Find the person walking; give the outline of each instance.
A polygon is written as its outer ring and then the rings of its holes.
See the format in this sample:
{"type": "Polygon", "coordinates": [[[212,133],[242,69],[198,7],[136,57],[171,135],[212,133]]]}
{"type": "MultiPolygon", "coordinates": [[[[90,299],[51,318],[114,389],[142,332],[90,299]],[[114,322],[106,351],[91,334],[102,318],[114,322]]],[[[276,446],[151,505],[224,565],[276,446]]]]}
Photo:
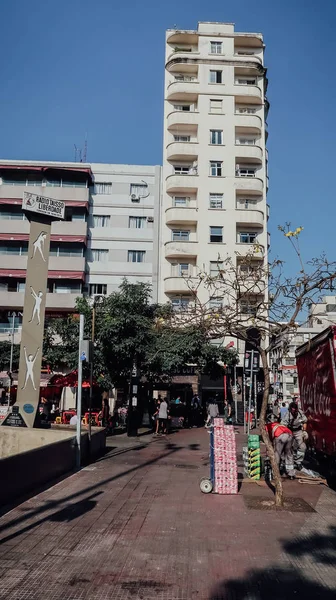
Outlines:
{"type": "Polygon", "coordinates": [[[162,431],[162,432],[165,436],[167,433],[168,415],[169,413],[167,400],[164,398],[161,402],[160,404],[158,418],[159,416],[159,427],[161,427],[162,431]]]}
{"type": "Polygon", "coordinates": [[[307,418],[299,408],[296,402],[290,402],[287,413],[282,420],[281,424],[286,426],[293,433],[293,450],[295,466],[297,470],[302,470],[306,449],[306,440],[308,439],[308,435],[306,429],[307,418]]]}
{"type": "Polygon", "coordinates": [[[227,399],[224,399],[224,413],[225,423],[228,424],[232,424],[232,407],[230,403],[229,403],[227,399]]]}
{"type": "Polygon", "coordinates": [[[156,407],[153,417],[155,420],[155,428],[154,435],[158,435],[159,433],[159,424],[160,426],[159,419],[159,413],[161,402],[162,400],[160,395],[159,395],[156,403],[156,407]]]}
{"type": "Polygon", "coordinates": [[[280,408],[280,419],[282,422],[285,417],[288,411],[288,409],[285,402],[282,402],[282,404],[280,408]]]}
{"type": "Polygon", "coordinates": [[[207,412],[208,413],[207,420],[205,424],[205,427],[209,427],[212,425],[214,418],[218,417],[219,415],[219,411],[217,402],[212,398],[210,398],[208,403],[207,412]]]}
{"type": "Polygon", "coordinates": [[[266,424],[266,429],[273,444],[276,460],[280,469],[280,464],[282,457],[284,460],[287,476],[291,479],[295,479],[294,463],[292,447],[293,435],[289,428],[277,422],[273,422],[266,424]]]}

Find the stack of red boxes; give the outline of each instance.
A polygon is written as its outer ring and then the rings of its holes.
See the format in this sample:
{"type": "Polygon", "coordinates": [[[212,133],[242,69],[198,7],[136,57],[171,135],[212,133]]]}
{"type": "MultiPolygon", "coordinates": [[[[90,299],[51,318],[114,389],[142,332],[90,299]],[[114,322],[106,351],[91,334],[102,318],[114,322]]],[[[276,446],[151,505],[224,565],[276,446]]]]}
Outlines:
{"type": "Polygon", "coordinates": [[[213,452],[214,460],[214,492],[220,494],[238,494],[237,462],[236,453],[236,445],[234,429],[233,425],[225,425],[224,419],[220,418],[214,418],[214,436],[213,440],[214,446],[213,452]]]}

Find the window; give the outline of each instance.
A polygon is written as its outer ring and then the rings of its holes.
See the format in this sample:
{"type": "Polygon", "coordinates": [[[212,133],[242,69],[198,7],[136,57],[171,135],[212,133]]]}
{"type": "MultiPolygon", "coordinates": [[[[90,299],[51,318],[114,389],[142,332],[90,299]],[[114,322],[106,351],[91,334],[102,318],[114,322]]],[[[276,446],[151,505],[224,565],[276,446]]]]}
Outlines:
{"type": "Polygon", "coordinates": [[[90,284],[89,288],[89,292],[90,296],[97,295],[106,295],[107,293],[107,284],[90,284]]]}
{"type": "Polygon", "coordinates": [[[209,82],[215,84],[221,84],[222,82],[222,71],[220,70],[210,70],[209,75],[209,82]]]}
{"type": "Polygon", "coordinates": [[[254,56],[255,54],[255,52],[251,51],[243,50],[245,51],[238,51],[236,54],[239,56],[254,56]]]}
{"type": "Polygon", "coordinates": [[[62,187],[66,187],[77,188],[77,187],[82,188],[86,188],[87,186],[87,182],[85,181],[72,181],[68,180],[68,181],[62,179],[62,187]]]}
{"type": "Polygon", "coordinates": [[[0,254],[3,255],[27,255],[28,251],[28,244],[23,242],[24,243],[12,244],[0,244],[0,254]]]}
{"type": "Polygon", "coordinates": [[[236,80],[236,84],[241,85],[255,85],[257,84],[257,80],[254,78],[239,78],[236,80]]]}
{"type": "Polygon", "coordinates": [[[257,312],[257,304],[255,300],[241,300],[240,303],[240,312],[244,314],[249,315],[256,316],[257,312]]]}
{"type": "Polygon", "coordinates": [[[191,136],[189,135],[174,135],[174,141],[177,142],[190,142],[191,140],[191,136]]]}
{"type": "Polygon", "coordinates": [[[210,161],[210,175],[219,177],[222,176],[222,162],[216,161],[210,161]]]}
{"type": "Polygon", "coordinates": [[[254,138],[240,138],[236,139],[236,144],[239,145],[255,145],[256,143],[256,139],[254,138]]]}
{"type": "Polygon", "coordinates": [[[257,242],[257,233],[241,232],[239,232],[238,235],[238,243],[253,244],[257,242]]]}
{"type": "Polygon", "coordinates": [[[92,261],[103,262],[107,262],[108,260],[108,254],[110,252],[106,249],[92,249],[92,261]]]}
{"type": "Polygon", "coordinates": [[[172,270],[173,276],[185,277],[189,276],[189,264],[187,263],[176,263],[172,264],[172,270]]]}
{"type": "Polygon", "coordinates": [[[222,113],[222,100],[216,99],[210,99],[210,113],[222,113]]]}
{"type": "Polygon", "coordinates": [[[111,194],[112,192],[112,183],[102,182],[96,182],[94,185],[94,194],[100,194],[104,195],[111,194]]]}
{"type": "Polygon", "coordinates": [[[130,216],[129,219],[129,228],[138,228],[140,229],[145,228],[146,223],[147,221],[147,217],[142,217],[130,216]]]}
{"type": "Polygon", "coordinates": [[[72,282],[68,284],[56,282],[53,287],[53,293],[66,294],[81,294],[81,283],[72,283],[72,282]]]}
{"type": "Polygon", "coordinates": [[[61,185],[61,179],[47,179],[46,184],[47,187],[60,187],[61,185]]]}
{"type": "Polygon", "coordinates": [[[211,193],[209,196],[210,205],[210,209],[222,209],[223,207],[223,194],[217,194],[211,193]]]}
{"type": "Polygon", "coordinates": [[[187,175],[191,174],[192,166],[187,165],[189,166],[174,165],[174,173],[177,174],[183,175],[187,175]]]}
{"type": "Polygon", "coordinates": [[[173,105],[174,110],[181,111],[191,111],[191,105],[177,104],[179,105],[173,105]]]}
{"type": "Polygon", "coordinates": [[[180,74],[181,75],[175,75],[175,81],[197,81],[197,77],[193,76],[184,75],[180,74]]]}
{"type": "Polygon", "coordinates": [[[71,219],[73,221],[86,221],[86,214],[85,212],[79,213],[74,212],[73,214],[72,212],[71,219]]]}
{"type": "Polygon", "coordinates": [[[221,130],[210,130],[210,144],[217,145],[221,145],[223,142],[223,131],[221,130]]]}
{"type": "Polygon", "coordinates": [[[242,209],[250,210],[248,209],[255,209],[257,205],[257,201],[256,199],[246,198],[237,198],[237,199],[236,203],[237,209],[243,210],[242,209]]]}
{"type": "Polygon", "coordinates": [[[236,176],[241,177],[255,177],[257,169],[255,168],[257,167],[239,167],[239,165],[236,165],[236,176]]]}
{"type": "Polygon", "coordinates": [[[211,226],[210,229],[210,242],[213,243],[222,243],[223,239],[223,227],[211,226]]]}
{"type": "Polygon", "coordinates": [[[131,184],[130,188],[130,192],[131,196],[134,195],[137,197],[147,197],[148,193],[148,188],[147,184],[131,184]]]}
{"type": "Polygon", "coordinates": [[[17,282],[17,292],[25,292],[25,282],[17,282]]]}
{"type": "Polygon", "coordinates": [[[294,393],[294,384],[292,383],[286,383],[286,391],[289,393],[294,393]]]}
{"type": "Polygon", "coordinates": [[[221,270],[223,270],[223,265],[224,265],[223,261],[211,261],[210,264],[210,276],[213,277],[218,277],[220,273],[221,270]]]}
{"type": "Polygon", "coordinates": [[[246,277],[253,278],[259,278],[263,265],[251,264],[240,264],[239,267],[239,272],[245,279],[246,277]]]}
{"type": "Polygon", "coordinates": [[[188,297],[179,296],[181,297],[176,297],[171,299],[172,305],[174,310],[184,310],[188,309],[188,308],[190,300],[188,297]]]}
{"type": "Polygon", "coordinates": [[[137,263],[144,263],[145,261],[145,256],[146,252],[145,251],[133,250],[129,250],[128,253],[128,262],[137,263]]]}
{"type": "Polygon", "coordinates": [[[211,297],[209,301],[209,308],[212,309],[221,309],[223,306],[223,298],[217,297],[211,297]]]}
{"type": "Polygon", "coordinates": [[[175,196],[173,200],[173,203],[175,207],[179,207],[178,206],[182,207],[184,206],[188,206],[190,199],[189,197],[181,197],[175,196]]]}
{"type": "Polygon", "coordinates": [[[172,233],[172,240],[175,241],[189,241],[190,230],[173,230],[172,233]]]}
{"type": "Polygon", "coordinates": [[[93,215],[93,227],[108,227],[110,223],[110,216],[108,215],[93,215]]]}
{"type": "Polygon", "coordinates": [[[52,241],[50,248],[50,255],[57,257],[83,257],[83,247],[81,244],[53,243],[52,241]]]}
{"type": "Polygon", "coordinates": [[[255,114],[257,111],[258,110],[254,107],[236,106],[236,113],[241,114],[255,114]]]}
{"type": "Polygon", "coordinates": [[[222,54],[222,42],[212,41],[210,43],[210,53],[213,54],[222,54]]]}
{"type": "Polygon", "coordinates": [[[0,210],[0,219],[17,220],[24,220],[26,219],[25,215],[22,211],[0,210]]]}

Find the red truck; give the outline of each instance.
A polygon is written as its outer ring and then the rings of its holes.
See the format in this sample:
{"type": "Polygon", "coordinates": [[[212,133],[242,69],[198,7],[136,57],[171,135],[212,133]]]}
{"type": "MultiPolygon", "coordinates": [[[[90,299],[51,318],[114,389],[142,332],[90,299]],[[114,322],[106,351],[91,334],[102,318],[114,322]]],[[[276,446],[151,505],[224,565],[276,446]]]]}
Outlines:
{"type": "Polygon", "coordinates": [[[296,355],[300,392],[301,406],[308,419],[307,428],[310,444],[317,454],[331,460],[334,466],[336,462],[336,326],[333,325],[324,330],[309,341],[297,348],[296,355]]]}

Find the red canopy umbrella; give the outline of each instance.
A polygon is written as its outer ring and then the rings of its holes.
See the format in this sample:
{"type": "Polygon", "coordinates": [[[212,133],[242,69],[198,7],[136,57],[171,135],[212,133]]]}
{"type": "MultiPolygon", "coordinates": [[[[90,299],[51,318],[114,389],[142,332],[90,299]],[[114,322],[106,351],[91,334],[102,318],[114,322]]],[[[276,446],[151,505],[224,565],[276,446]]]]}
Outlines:
{"type": "MultiPolygon", "coordinates": [[[[66,375],[55,375],[51,377],[48,383],[48,386],[68,387],[72,387],[74,388],[78,387],[78,371],[74,370],[66,375]]],[[[82,388],[90,388],[90,383],[88,380],[84,380],[82,384],[82,388]]],[[[93,387],[98,386],[97,382],[93,379],[93,387]]]]}

